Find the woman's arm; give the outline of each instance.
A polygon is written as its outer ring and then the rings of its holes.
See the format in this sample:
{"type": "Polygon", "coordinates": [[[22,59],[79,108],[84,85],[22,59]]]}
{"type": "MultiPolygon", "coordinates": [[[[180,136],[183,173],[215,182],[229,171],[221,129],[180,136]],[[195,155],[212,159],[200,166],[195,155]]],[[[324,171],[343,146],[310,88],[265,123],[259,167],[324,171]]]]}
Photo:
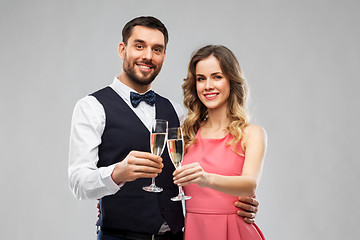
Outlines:
{"type": "Polygon", "coordinates": [[[199,163],[194,163],[182,166],[174,172],[174,183],[183,186],[195,183],[202,187],[206,187],[235,196],[246,196],[253,197],[261,176],[266,147],[267,138],[265,130],[261,127],[256,125],[249,125],[243,130],[246,137],[246,141],[244,145],[245,163],[244,161],[243,171],[241,176],[225,176],[217,174],[204,172],[199,163]]]}

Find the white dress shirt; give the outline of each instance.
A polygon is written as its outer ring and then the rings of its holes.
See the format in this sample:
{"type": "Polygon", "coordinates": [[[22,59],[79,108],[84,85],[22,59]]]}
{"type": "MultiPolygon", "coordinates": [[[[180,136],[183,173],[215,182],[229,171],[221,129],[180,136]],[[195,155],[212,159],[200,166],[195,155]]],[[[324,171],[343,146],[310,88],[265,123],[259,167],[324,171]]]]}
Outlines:
{"type": "MultiPolygon", "coordinates": [[[[96,98],[92,96],[86,96],[78,101],[74,109],[71,126],[69,153],[69,166],[68,171],[70,187],[74,194],[79,199],[98,199],[105,196],[114,194],[120,189],[123,184],[118,185],[112,180],[111,175],[116,164],[105,167],[97,168],[97,163],[99,159],[98,154],[98,147],[101,143],[101,139],[105,126],[105,115],[104,108],[96,98]]],[[[113,82],[110,86],[128,105],[135,113],[143,123],[150,131],[152,121],[155,119],[155,106],[151,106],[143,101],[135,108],[131,105],[130,98],[130,91],[135,91],[122,83],[115,77],[113,82]]],[[[171,101],[179,119],[181,125],[186,116],[184,110],[178,103],[171,101]]]]}

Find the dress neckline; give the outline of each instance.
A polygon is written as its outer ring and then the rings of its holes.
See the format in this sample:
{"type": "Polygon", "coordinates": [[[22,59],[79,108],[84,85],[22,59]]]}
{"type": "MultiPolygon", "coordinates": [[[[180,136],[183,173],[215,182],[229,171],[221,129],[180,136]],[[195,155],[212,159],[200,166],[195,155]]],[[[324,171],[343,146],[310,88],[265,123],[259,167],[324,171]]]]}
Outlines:
{"type": "Polygon", "coordinates": [[[197,134],[197,138],[201,139],[202,140],[216,141],[220,141],[225,139],[229,136],[230,132],[227,133],[224,137],[218,138],[203,138],[201,135],[201,131],[200,133],[201,126],[198,130],[197,134]]]}

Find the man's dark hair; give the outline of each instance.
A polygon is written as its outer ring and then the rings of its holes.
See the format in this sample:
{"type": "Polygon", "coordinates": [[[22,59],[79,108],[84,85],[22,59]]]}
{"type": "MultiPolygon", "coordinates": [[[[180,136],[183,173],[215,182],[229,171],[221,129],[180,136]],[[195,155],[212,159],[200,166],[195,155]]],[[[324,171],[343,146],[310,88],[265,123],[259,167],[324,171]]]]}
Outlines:
{"type": "Polygon", "coordinates": [[[124,27],[122,31],[122,34],[123,40],[122,40],[125,44],[126,46],[128,40],[132,33],[132,29],[136,26],[141,26],[149,28],[158,30],[162,32],[164,36],[165,46],[165,48],[168,42],[168,32],[165,26],[161,21],[154,17],[150,16],[141,16],[136,18],[135,18],[127,23],[124,27]]]}

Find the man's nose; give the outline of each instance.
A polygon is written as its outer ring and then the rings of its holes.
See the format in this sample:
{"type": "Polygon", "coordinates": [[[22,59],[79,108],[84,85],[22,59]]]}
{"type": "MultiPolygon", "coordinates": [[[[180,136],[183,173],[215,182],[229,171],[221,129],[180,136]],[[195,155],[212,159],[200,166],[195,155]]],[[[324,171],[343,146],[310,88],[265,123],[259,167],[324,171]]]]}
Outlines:
{"type": "Polygon", "coordinates": [[[152,49],[150,48],[145,48],[143,52],[143,59],[150,60],[152,59],[153,53],[152,49]]]}

